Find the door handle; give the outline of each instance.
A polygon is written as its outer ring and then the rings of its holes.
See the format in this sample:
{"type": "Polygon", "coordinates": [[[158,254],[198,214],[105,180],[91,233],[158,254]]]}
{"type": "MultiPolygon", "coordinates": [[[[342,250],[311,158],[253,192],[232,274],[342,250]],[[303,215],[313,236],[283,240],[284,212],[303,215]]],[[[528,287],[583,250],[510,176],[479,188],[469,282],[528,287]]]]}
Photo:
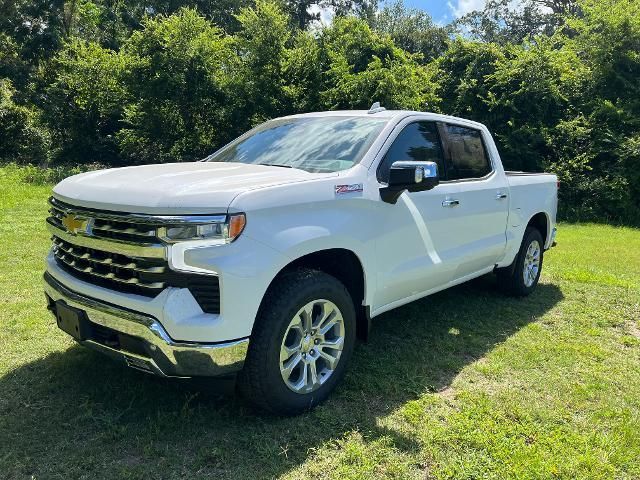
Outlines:
{"type": "Polygon", "coordinates": [[[459,200],[455,199],[447,199],[442,202],[442,206],[445,207],[452,207],[457,206],[460,204],[459,200]]]}
{"type": "Polygon", "coordinates": [[[500,192],[496,194],[496,200],[499,200],[507,198],[507,194],[502,192],[500,192]]]}

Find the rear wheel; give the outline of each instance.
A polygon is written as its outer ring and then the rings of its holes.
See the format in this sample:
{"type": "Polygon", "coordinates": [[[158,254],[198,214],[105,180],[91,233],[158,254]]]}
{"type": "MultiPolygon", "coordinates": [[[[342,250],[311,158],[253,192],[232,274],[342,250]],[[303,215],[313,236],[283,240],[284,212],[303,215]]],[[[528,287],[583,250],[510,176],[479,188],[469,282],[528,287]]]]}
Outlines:
{"type": "Polygon", "coordinates": [[[507,293],[516,296],[525,296],[530,294],[535,288],[539,280],[543,264],[544,248],[544,242],[541,234],[537,228],[527,226],[519,252],[512,265],[498,270],[497,274],[500,287],[507,293]]]}
{"type": "Polygon", "coordinates": [[[252,402],[275,413],[292,415],[310,409],[324,400],[342,379],[355,342],[355,312],[352,300],[346,288],[334,277],[319,271],[303,269],[284,274],[269,290],[255,324],[245,365],[239,377],[239,388],[241,393],[252,402]]]}

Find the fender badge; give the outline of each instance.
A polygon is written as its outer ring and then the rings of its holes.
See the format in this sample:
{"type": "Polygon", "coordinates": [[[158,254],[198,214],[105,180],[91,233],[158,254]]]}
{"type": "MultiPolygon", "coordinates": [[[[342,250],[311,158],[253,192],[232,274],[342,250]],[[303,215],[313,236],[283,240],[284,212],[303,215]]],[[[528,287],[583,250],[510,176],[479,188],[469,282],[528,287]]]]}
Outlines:
{"type": "Polygon", "coordinates": [[[335,191],[336,195],[357,192],[362,192],[363,190],[363,185],[361,182],[360,184],[340,185],[336,185],[335,187],[335,191]]]}

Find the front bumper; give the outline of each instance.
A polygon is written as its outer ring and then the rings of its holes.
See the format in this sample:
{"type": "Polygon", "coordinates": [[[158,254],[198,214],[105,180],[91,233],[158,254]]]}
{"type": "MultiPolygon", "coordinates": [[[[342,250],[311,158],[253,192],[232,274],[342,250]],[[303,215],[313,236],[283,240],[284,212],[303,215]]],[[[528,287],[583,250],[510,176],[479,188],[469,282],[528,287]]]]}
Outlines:
{"type": "Polygon", "coordinates": [[[165,377],[221,376],[233,373],[241,369],[245,358],[250,338],[244,338],[226,342],[208,343],[186,342],[173,340],[158,320],[152,316],[120,307],[91,298],[70,290],[46,272],[44,278],[44,287],[50,308],[55,314],[56,302],[62,302],[85,313],[91,334],[79,343],[123,361],[130,367],[165,377]]]}

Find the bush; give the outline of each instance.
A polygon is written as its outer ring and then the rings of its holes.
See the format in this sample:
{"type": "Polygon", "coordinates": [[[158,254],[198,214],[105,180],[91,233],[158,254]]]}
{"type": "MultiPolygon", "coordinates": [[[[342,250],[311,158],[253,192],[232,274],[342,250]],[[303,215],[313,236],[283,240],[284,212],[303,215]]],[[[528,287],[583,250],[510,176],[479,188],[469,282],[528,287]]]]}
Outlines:
{"type": "Polygon", "coordinates": [[[0,162],[14,162],[19,164],[34,163],[46,165],[49,158],[50,136],[46,128],[41,124],[39,115],[34,109],[15,104],[13,98],[15,92],[10,81],[6,79],[0,79],[0,162]]]}
{"type": "Polygon", "coordinates": [[[72,41],[61,50],[52,62],[56,75],[46,89],[44,104],[47,122],[51,125],[54,140],[59,147],[53,160],[57,163],[88,163],[121,164],[115,136],[122,126],[122,116],[129,95],[123,83],[124,70],[129,67],[125,56],[90,42],[72,41]]]}
{"type": "Polygon", "coordinates": [[[127,67],[122,80],[130,99],[124,110],[121,128],[115,135],[125,163],[147,163],[194,160],[202,157],[229,138],[229,114],[233,109],[235,98],[230,93],[229,86],[232,82],[237,60],[231,49],[229,40],[223,37],[222,32],[193,10],[185,9],[174,15],[146,21],[143,31],[137,32],[126,42],[121,53],[126,59],[127,67]]]}

